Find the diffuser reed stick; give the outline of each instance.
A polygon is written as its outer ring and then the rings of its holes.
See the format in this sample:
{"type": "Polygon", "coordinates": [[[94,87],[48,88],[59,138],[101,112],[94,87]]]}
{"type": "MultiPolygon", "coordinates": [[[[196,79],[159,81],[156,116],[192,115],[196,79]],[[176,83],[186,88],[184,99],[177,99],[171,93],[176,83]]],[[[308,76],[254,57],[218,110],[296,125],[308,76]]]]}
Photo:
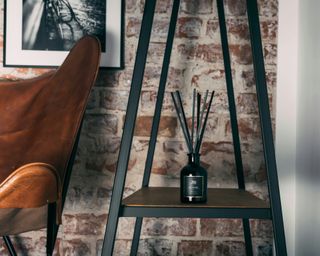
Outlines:
{"type": "MultiPolygon", "coordinates": [[[[205,95],[204,100],[202,106],[200,117],[200,127],[202,127],[202,124],[203,116],[207,103],[208,92],[209,92],[207,89],[205,95]]],[[[200,134],[198,134],[197,133],[197,138],[198,138],[200,134]]],[[[200,133],[200,131],[198,132],[200,133]]]]}
{"type": "Polygon", "coordinates": [[[211,96],[207,110],[203,125],[202,124],[199,140],[197,137],[197,141],[195,149],[195,153],[198,154],[199,154],[200,148],[202,141],[205,129],[207,123],[208,117],[210,110],[214,94],[214,91],[212,91],[211,96]]]}
{"type": "Polygon", "coordinates": [[[208,118],[212,102],[213,101],[214,91],[212,91],[210,99],[207,106],[207,100],[209,92],[207,89],[206,91],[202,107],[201,109],[201,94],[196,92],[194,88],[193,93],[192,109],[191,136],[190,134],[186,117],[182,102],[181,96],[179,91],[171,92],[171,94],[178,117],[185,139],[188,149],[188,154],[199,154],[200,149],[208,118]],[[196,111],[196,131],[194,131],[195,121],[195,109],[196,111]],[[205,118],[203,118],[205,112],[205,118]]]}
{"type": "Polygon", "coordinates": [[[193,150],[191,151],[194,151],[194,144],[195,146],[194,137],[194,126],[195,122],[194,124],[195,119],[194,121],[195,107],[196,91],[196,89],[193,90],[193,95],[192,110],[192,120],[191,135],[192,148],[193,150]]]}
{"type": "Polygon", "coordinates": [[[188,149],[189,152],[187,153],[192,153],[193,151],[193,149],[188,136],[188,128],[186,122],[184,122],[180,108],[178,107],[177,100],[175,98],[175,94],[172,92],[171,94],[174,104],[178,117],[178,119],[182,128],[185,139],[188,149]]]}

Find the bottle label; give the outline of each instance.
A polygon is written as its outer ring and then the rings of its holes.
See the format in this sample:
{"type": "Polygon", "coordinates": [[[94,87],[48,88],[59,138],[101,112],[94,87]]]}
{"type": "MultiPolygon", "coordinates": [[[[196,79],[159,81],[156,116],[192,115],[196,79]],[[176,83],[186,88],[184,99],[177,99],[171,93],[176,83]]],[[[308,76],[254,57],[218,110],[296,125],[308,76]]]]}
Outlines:
{"type": "Polygon", "coordinates": [[[202,176],[184,176],[184,183],[183,192],[185,197],[201,197],[203,196],[204,184],[204,177],[202,176]]]}

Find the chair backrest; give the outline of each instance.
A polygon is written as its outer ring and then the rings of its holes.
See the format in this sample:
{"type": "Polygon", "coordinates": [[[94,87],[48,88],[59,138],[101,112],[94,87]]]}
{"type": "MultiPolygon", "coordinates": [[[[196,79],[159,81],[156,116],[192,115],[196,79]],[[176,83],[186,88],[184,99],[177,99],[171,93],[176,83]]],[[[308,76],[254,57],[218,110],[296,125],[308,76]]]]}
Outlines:
{"type": "Polygon", "coordinates": [[[97,39],[90,36],[86,36],[79,41],[70,52],[64,62],[58,70],[37,78],[23,81],[4,83],[0,83],[0,183],[16,169],[25,164],[33,162],[42,162],[50,164],[56,168],[60,175],[61,181],[63,181],[65,176],[65,172],[86,106],[91,89],[95,81],[99,67],[100,57],[100,45],[97,39]]]}

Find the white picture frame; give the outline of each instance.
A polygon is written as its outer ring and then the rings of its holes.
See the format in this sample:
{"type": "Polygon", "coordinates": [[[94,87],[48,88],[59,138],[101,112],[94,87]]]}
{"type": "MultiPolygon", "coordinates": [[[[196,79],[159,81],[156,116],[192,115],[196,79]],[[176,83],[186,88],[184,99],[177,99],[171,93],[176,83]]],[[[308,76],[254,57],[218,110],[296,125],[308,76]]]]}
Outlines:
{"type": "Polygon", "coordinates": [[[86,10],[81,10],[82,0],[5,0],[4,60],[3,63],[5,67],[56,67],[62,64],[70,49],[75,42],[82,37],[81,34],[92,34],[101,38],[102,50],[100,67],[115,68],[123,68],[123,8],[123,0],[102,0],[100,7],[105,7],[105,10],[99,10],[100,16],[96,15],[100,20],[100,28],[101,34],[97,35],[93,33],[89,33],[97,23],[92,16],[92,8],[91,6],[86,17],[86,10]],[[60,49],[49,48],[43,49],[47,41],[49,45],[54,46],[55,41],[59,43],[60,49]],[[70,20],[74,17],[74,24],[79,24],[78,32],[73,28],[70,20]],[[41,48],[33,49],[37,46],[36,42],[42,41],[41,48]],[[51,34],[60,40],[52,40],[51,34]],[[82,17],[84,26],[78,21],[82,17]],[[52,3],[57,4],[53,9],[52,3]],[[31,26],[27,26],[29,19],[31,26]],[[42,32],[44,31],[47,33],[40,33],[40,27],[42,32]],[[89,29],[84,29],[85,25],[89,29]],[[59,6],[60,10],[56,11],[59,6]],[[68,9],[69,5],[72,9],[68,9]],[[105,15],[101,12],[105,11],[105,15]],[[89,24],[93,24],[91,28],[89,24]],[[44,18],[46,22],[43,22],[44,18]]]}

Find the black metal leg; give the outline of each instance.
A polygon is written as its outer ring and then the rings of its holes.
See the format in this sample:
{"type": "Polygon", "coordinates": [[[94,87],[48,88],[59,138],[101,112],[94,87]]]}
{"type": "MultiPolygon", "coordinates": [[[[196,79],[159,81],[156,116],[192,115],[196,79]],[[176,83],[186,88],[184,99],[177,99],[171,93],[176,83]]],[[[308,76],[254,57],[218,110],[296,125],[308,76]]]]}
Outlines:
{"type": "Polygon", "coordinates": [[[252,256],[253,254],[252,241],[251,237],[250,224],[249,219],[243,219],[242,221],[243,225],[244,235],[245,240],[246,254],[248,256],[252,256]]]}
{"type": "Polygon", "coordinates": [[[256,85],[261,127],[262,139],[264,151],[264,155],[268,179],[268,184],[273,227],[276,252],[277,255],[286,256],[287,254],[284,229],[280,195],[279,187],[275,154],[273,139],[272,127],[270,113],[266,80],[262,45],[260,27],[257,0],[247,0],[247,9],[250,33],[254,69],[256,85]]]}
{"type": "Polygon", "coordinates": [[[56,231],[58,227],[58,226],[56,223],[56,213],[57,207],[56,203],[49,203],[48,206],[47,226],[47,235],[46,252],[48,256],[51,256],[53,252],[55,244],[56,236],[56,231]]]}
{"type": "Polygon", "coordinates": [[[136,256],[138,251],[140,236],[140,234],[142,226],[143,219],[142,217],[138,217],[137,219],[136,217],[136,221],[134,230],[134,234],[132,242],[130,256],[136,256]]]}
{"type": "Polygon", "coordinates": [[[128,165],[130,154],[136,118],[142,85],[148,49],[155,10],[156,0],[146,0],[141,29],[137,51],[137,55],[134,68],[131,87],[129,97],[121,142],[117,168],[114,182],[106,231],[103,244],[102,253],[103,256],[111,256],[113,252],[114,244],[118,222],[119,214],[128,165]]]}
{"type": "Polygon", "coordinates": [[[14,248],[12,243],[9,237],[10,236],[3,236],[3,239],[5,243],[10,255],[12,256],[16,256],[17,255],[14,248]]]}
{"type": "MultiPolygon", "coordinates": [[[[144,172],[142,187],[148,187],[149,183],[153,160],[156,143],[161,114],[162,107],[165,90],[170,61],[176,26],[179,10],[180,4],[180,0],[174,0],[172,10],[169,27],[167,40],[164,55],[163,63],[160,77],[158,93],[157,98],[152,126],[149,144],[148,150],[144,172]]],[[[136,219],[134,234],[132,242],[131,253],[130,255],[133,256],[137,255],[140,235],[143,220],[142,216],[136,219]]]]}
{"type": "MultiPolygon", "coordinates": [[[[220,32],[224,63],[228,98],[230,117],[234,150],[235,160],[237,173],[237,177],[238,185],[239,189],[245,189],[245,184],[243,166],[239,134],[238,127],[236,107],[235,103],[234,94],[232,75],[230,59],[229,47],[227,33],[225,18],[224,5],[223,0],[217,0],[217,6],[219,21],[220,32]]],[[[253,255],[250,227],[249,220],[247,219],[242,219],[244,234],[246,249],[246,255],[249,256],[253,255]]]]}

